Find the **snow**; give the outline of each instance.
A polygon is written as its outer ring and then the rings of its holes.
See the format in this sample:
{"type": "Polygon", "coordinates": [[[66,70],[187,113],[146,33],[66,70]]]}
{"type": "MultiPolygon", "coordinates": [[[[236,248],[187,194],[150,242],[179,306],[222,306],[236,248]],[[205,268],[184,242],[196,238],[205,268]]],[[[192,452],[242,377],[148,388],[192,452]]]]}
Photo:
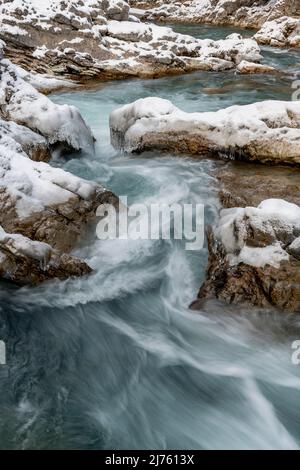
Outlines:
{"type": "Polygon", "coordinates": [[[23,219],[34,213],[42,211],[47,207],[68,202],[71,198],[78,197],[85,200],[90,199],[99,186],[95,183],[84,180],[61,169],[52,167],[46,163],[31,161],[22,150],[21,146],[9,136],[2,134],[0,140],[0,185],[15,203],[17,214],[19,219],[23,219]]]}
{"type": "Polygon", "coordinates": [[[267,44],[272,46],[291,47],[300,47],[300,18],[282,17],[272,21],[268,21],[262,25],[261,29],[256,33],[254,37],[259,43],[263,44],[267,44]]]}
{"type": "Polygon", "coordinates": [[[201,142],[207,151],[237,153],[243,152],[251,159],[280,162],[300,163],[300,102],[268,101],[260,102],[242,106],[234,106],[215,112],[193,113],[186,113],[173,106],[171,102],[158,98],[149,97],[126,105],[112,112],[110,116],[110,123],[112,144],[127,151],[142,150],[145,142],[150,146],[155,147],[156,140],[160,141],[164,138],[165,149],[168,145],[168,141],[174,144],[174,134],[180,142],[182,134],[187,141],[193,138],[201,142]]]}
{"type": "Polygon", "coordinates": [[[94,146],[93,137],[90,130],[86,125],[77,108],[73,106],[55,104],[47,97],[38,92],[33,86],[16,73],[17,69],[7,60],[1,60],[0,65],[1,80],[0,87],[0,103],[5,110],[8,119],[16,121],[45,136],[50,144],[61,143],[66,144],[76,150],[83,150],[87,152],[93,152],[94,146]],[[8,92],[11,94],[9,101],[8,103],[5,98],[8,92]]]}
{"type": "Polygon", "coordinates": [[[34,241],[26,237],[19,234],[10,234],[6,233],[4,229],[0,225],[0,248],[4,248],[4,250],[12,253],[17,256],[26,256],[41,262],[45,265],[51,257],[51,254],[53,250],[51,246],[47,244],[42,242],[34,241]]]}
{"type": "MultiPolygon", "coordinates": [[[[296,227],[299,227],[300,213],[300,207],[295,204],[279,199],[269,199],[262,202],[257,208],[253,207],[225,209],[221,211],[220,220],[215,230],[215,235],[222,243],[227,254],[227,259],[230,265],[235,265],[242,263],[257,267],[263,267],[269,265],[279,269],[281,261],[289,260],[289,255],[286,249],[286,242],[282,241],[288,237],[292,237],[296,227]],[[255,238],[255,233],[259,233],[264,234],[260,243],[266,246],[251,246],[247,245],[247,240],[251,239],[252,244],[256,242],[258,244],[259,240],[255,238]],[[273,240],[273,243],[268,244],[268,240],[273,240]],[[279,240],[283,233],[283,239],[279,240]]],[[[293,243],[288,247],[292,248],[293,243]]]]}

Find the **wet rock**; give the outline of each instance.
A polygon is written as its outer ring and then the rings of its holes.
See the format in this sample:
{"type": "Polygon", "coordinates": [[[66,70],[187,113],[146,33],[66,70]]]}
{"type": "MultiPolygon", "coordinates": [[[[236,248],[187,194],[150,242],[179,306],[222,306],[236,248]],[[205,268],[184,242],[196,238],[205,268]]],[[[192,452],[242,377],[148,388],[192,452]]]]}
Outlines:
{"type": "Polygon", "coordinates": [[[8,234],[0,226],[0,277],[13,282],[19,285],[35,285],[45,281],[57,278],[61,280],[71,277],[76,277],[86,275],[91,272],[91,268],[83,261],[66,254],[62,254],[47,244],[31,240],[21,235],[8,234]]]}
{"type": "Polygon", "coordinates": [[[254,63],[246,61],[242,61],[237,67],[237,71],[242,74],[253,74],[264,73],[262,74],[269,73],[276,73],[276,69],[273,67],[261,64],[254,63]]]}

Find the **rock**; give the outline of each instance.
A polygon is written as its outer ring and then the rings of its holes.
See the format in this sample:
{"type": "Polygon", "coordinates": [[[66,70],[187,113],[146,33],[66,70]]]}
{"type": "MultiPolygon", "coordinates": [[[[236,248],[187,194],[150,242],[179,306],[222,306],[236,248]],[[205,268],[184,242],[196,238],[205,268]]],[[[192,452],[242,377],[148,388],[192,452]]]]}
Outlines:
{"type": "Polygon", "coordinates": [[[260,49],[255,40],[232,37],[222,41],[202,40],[176,33],[172,29],[142,22],[130,13],[128,3],[121,0],[89,0],[83,4],[82,0],[70,0],[67,5],[63,0],[36,2],[29,0],[13,0],[0,4],[0,11],[2,22],[0,28],[0,38],[6,42],[5,52],[8,58],[22,68],[42,74],[61,76],[82,82],[94,78],[114,79],[133,76],[146,77],[156,77],[168,74],[183,73],[195,70],[217,70],[234,69],[243,60],[257,63],[261,60],[260,49]]]}
{"type": "Polygon", "coordinates": [[[300,47],[300,18],[282,17],[271,21],[269,21],[262,25],[261,29],[255,34],[254,38],[261,44],[273,46],[286,47],[300,47]]]}
{"type": "Polygon", "coordinates": [[[18,234],[8,234],[0,226],[0,277],[13,282],[19,285],[35,285],[45,281],[57,278],[61,280],[74,276],[76,277],[85,275],[90,273],[91,269],[85,262],[71,256],[59,252],[46,243],[37,242],[18,234]]]}
{"type": "Polygon", "coordinates": [[[103,203],[117,202],[117,198],[110,192],[95,183],[81,179],[61,169],[52,167],[46,163],[33,161],[28,158],[19,144],[10,137],[2,136],[0,142],[0,173],[1,177],[0,196],[0,223],[7,233],[19,233],[31,239],[45,242],[62,251],[68,252],[72,249],[83,239],[88,223],[95,219],[95,213],[98,206],[103,203]]]}
{"type": "Polygon", "coordinates": [[[94,141],[91,131],[86,125],[79,112],[75,107],[66,105],[58,105],[36,90],[33,86],[18,75],[18,70],[11,64],[9,60],[3,59],[0,62],[0,115],[7,120],[11,120],[41,134],[46,138],[49,145],[59,145],[62,149],[83,150],[87,152],[93,152],[94,146],[94,141]]]}
{"type": "Polygon", "coordinates": [[[184,0],[180,2],[175,2],[172,0],[157,0],[152,6],[150,2],[145,2],[142,0],[131,0],[131,5],[135,7],[146,9],[143,18],[145,19],[163,22],[194,23],[208,23],[219,25],[231,25],[250,28],[260,28],[267,21],[286,16],[300,15],[299,3],[298,0],[258,0],[254,2],[250,0],[184,0]]]}
{"type": "MultiPolygon", "coordinates": [[[[3,58],[3,44],[0,43],[0,223],[0,277],[10,280],[20,285],[35,284],[55,278],[65,279],[71,276],[80,276],[91,272],[91,268],[84,262],[67,254],[84,240],[88,227],[92,230],[96,220],[96,211],[100,204],[118,204],[118,199],[114,194],[97,184],[77,177],[61,169],[52,167],[47,163],[50,159],[52,150],[58,147],[67,150],[92,152],[94,148],[93,137],[77,109],[71,106],[60,106],[55,104],[39,92],[30,84],[33,74],[27,74],[8,60],[3,58]]],[[[34,80],[37,84],[44,83],[44,78],[34,74],[34,80]]]]}
{"type": "MultiPolygon", "coordinates": [[[[228,209],[222,210],[220,220],[216,227],[208,230],[209,262],[207,272],[207,279],[202,286],[199,293],[199,299],[216,298],[230,304],[244,303],[261,307],[274,306],[280,309],[299,313],[300,307],[300,262],[298,256],[299,237],[295,234],[299,233],[299,225],[300,207],[282,200],[271,199],[262,202],[257,208],[252,207],[228,209]]],[[[196,301],[192,305],[193,310],[202,304],[196,301]]]]}
{"type": "Polygon", "coordinates": [[[300,261],[300,237],[298,237],[288,246],[287,251],[287,252],[295,258],[300,261]]]}
{"type": "Polygon", "coordinates": [[[229,162],[219,162],[212,174],[218,181],[220,202],[224,208],[228,208],[252,206],[258,206],[264,200],[272,198],[282,199],[300,206],[300,174],[298,168],[278,166],[268,166],[262,165],[258,166],[251,163],[233,161],[229,162]]]}
{"type": "Polygon", "coordinates": [[[40,135],[23,126],[17,124],[11,121],[4,121],[0,119],[0,144],[5,145],[9,145],[9,141],[11,141],[12,145],[19,144],[24,153],[28,155],[32,160],[37,161],[41,161],[48,162],[51,158],[51,154],[50,147],[47,141],[47,139],[40,135]]]}
{"type": "Polygon", "coordinates": [[[273,67],[261,64],[254,63],[243,60],[237,67],[237,71],[242,74],[253,74],[264,73],[262,74],[269,73],[276,73],[276,69],[273,67]]]}
{"type": "Polygon", "coordinates": [[[265,101],[244,106],[234,106],[217,112],[197,113],[186,113],[173,106],[171,102],[157,98],[145,98],[124,106],[112,112],[110,119],[111,141],[114,146],[128,151],[140,152],[145,150],[156,149],[186,154],[188,153],[201,156],[214,155],[224,158],[251,161],[257,161],[263,163],[299,165],[300,161],[300,102],[265,101]]]}

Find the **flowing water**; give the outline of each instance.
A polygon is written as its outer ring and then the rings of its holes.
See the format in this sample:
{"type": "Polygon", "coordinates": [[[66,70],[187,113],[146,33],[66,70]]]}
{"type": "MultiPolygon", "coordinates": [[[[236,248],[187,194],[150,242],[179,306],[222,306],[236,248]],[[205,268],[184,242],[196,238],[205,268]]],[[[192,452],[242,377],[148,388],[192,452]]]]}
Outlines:
{"type": "MultiPolygon", "coordinates": [[[[300,368],[291,363],[291,341],[300,338],[299,317],[274,311],[228,306],[212,301],[199,313],[188,310],[188,305],[195,297],[205,274],[207,251],[191,252],[179,240],[143,241],[99,241],[94,237],[76,252],[94,268],[94,273],[86,278],[46,284],[39,287],[18,289],[1,283],[0,337],[7,345],[7,367],[0,366],[0,448],[169,449],[294,449],[300,447],[300,368]]],[[[158,96],[169,99],[186,111],[204,111],[271,98],[291,99],[291,76],[239,76],[227,73],[201,73],[149,81],[137,80],[106,83],[94,90],[58,94],[52,97],[55,102],[74,104],[79,108],[97,138],[95,156],[75,155],[53,163],[76,174],[103,184],[119,195],[128,195],[129,202],[204,203],[206,224],[214,222],[219,215],[218,188],[211,171],[217,162],[149,153],[138,156],[125,156],[112,149],[109,142],[108,116],[112,110],[123,104],[145,96],[158,96]]],[[[265,50],[265,60],[276,60],[284,69],[295,68],[294,51],[287,57],[283,51],[265,50]]],[[[214,38],[225,37],[228,31],[221,28],[209,28],[214,38]]],[[[197,34],[193,25],[187,32],[197,34]]]]}

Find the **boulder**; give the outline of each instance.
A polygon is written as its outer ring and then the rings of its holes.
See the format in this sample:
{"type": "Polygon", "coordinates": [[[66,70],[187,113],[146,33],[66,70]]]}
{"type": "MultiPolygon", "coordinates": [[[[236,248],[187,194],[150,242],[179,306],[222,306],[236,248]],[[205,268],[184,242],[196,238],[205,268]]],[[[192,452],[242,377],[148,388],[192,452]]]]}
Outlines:
{"type": "Polygon", "coordinates": [[[110,118],[111,142],[117,148],[132,152],[140,152],[146,150],[157,149],[165,151],[202,156],[214,155],[224,158],[275,164],[300,165],[300,102],[265,101],[243,106],[233,106],[217,112],[193,113],[187,113],[180,110],[167,100],[149,97],[124,106],[112,112],[110,118]]]}
{"type": "Polygon", "coordinates": [[[270,199],[261,203],[257,208],[253,207],[225,209],[221,211],[220,219],[215,227],[208,229],[208,239],[209,259],[206,279],[199,292],[199,300],[190,305],[194,310],[201,306],[201,299],[215,298],[230,304],[249,304],[261,307],[274,306],[282,310],[300,312],[300,263],[299,259],[300,207],[282,200],[270,199]]]}

